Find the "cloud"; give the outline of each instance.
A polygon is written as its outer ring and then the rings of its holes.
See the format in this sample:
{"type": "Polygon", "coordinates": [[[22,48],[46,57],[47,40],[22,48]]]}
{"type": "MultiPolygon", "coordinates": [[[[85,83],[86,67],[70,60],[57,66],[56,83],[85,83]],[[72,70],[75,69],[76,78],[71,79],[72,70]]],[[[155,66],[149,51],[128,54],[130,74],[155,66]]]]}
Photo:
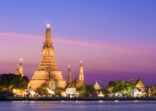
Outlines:
{"type": "MultiPolygon", "coordinates": [[[[136,47],[132,45],[128,45],[118,44],[110,42],[106,42],[102,44],[100,43],[88,41],[83,41],[69,40],[56,37],[55,39],[54,37],[54,41],[58,43],[69,45],[80,46],[84,47],[88,47],[92,48],[101,49],[107,51],[109,51],[117,53],[124,53],[131,54],[129,53],[133,54],[132,53],[138,54],[142,53],[141,54],[149,55],[153,54],[155,55],[156,53],[149,47],[144,47],[144,43],[143,45],[143,49],[142,47],[136,47]]],[[[38,35],[30,35],[17,33],[7,32],[0,32],[0,38],[5,38],[9,37],[10,39],[10,37],[18,39],[37,40],[42,41],[44,38],[42,36],[38,35]]]]}
{"type": "MultiPolygon", "coordinates": [[[[148,47],[146,44],[138,43],[138,47],[134,45],[125,45],[121,42],[122,43],[118,44],[111,42],[106,42],[106,41],[101,43],[90,41],[78,40],[80,41],[74,40],[69,40],[64,38],[58,37],[54,37],[54,42],[58,45],[68,46],[73,48],[77,48],[74,50],[68,50],[67,46],[62,48],[64,49],[57,52],[60,63],[64,65],[68,62],[74,63],[76,62],[73,62],[78,60],[82,57],[86,62],[87,63],[86,67],[88,67],[88,70],[102,71],[107,70],[112,72],[113,71],[123,71],[150,72],[155,72],[156,58],[156,52],[152,49],[156,49],[156,46],[153,48],[148,47]],[[63,51],[64,55],[62,57],[62,53],[63,51]],[[77,53],[79,49],[80,53],[77,53]],[[65,60],[64,57],[68,57],[65,60]],[[65,53],[68,52],[70,53],[65,53]],[[81,53],[84,52],[83,54],[81,53]],[[72,53],[72,58],[71,56],[72,53]]],[[[7,46],[5,48],[6,50],[1,54],[1,58],[6,62],[6,55],[10,56],[8,62],[15,60],[17,55],[23,54],[25,57],[25,63],[32,63],[30,62],[36,63],[37,59],[36,58],[41,56],[37,56],[38,52],[40,53],[40,46],[39,48],[32,47],[35,43],[36,47],[40,41],[40,44],[44,39],[44,37],[40,35],[32,35],[16,33],[6,32],[0,32],[0,40],[2,40],[0,46],[1,44],[1,50],[3,50],[3,46],[7,46]],[[9,51],[7,51],[10,50],[10,43],[11,45],[13,41],[17,45],[12,46],[16,51],[13,50],[9,51]],[[33,51],[28,55],[27,55],[29,48],[34,48],[35,51],[31,50],[33,51]],[[21,45],[27,50],[22,50],[19,46],[21,45]],[[5,44],[9,43],[9,46],[5,44]],[[36,59],[32,59],[34,56],[35,58],[36,59]],[[21,42],[22,43],[17,43],[17,42],[21,42]],[[8,47],[8,50],[6,48],[8,47]]],[[[7,68],[8,65],[3,66],[7,68]]],[[[31,65],[27,65],[28,68],[31,65]]],[[[0,65],[5,65],[1,63],[0,65]]]]}

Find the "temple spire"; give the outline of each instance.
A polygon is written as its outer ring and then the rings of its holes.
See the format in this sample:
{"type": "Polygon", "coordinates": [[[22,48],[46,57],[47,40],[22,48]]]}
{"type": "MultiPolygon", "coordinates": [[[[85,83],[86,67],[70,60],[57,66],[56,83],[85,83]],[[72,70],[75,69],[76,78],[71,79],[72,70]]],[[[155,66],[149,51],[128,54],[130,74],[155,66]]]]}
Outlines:
{"type": "Polygon", "coordinates": [[[81,87],[85,85],[84,76],[83,66],[82,61],[80,61],[79,72],[78,80],[77,81],[76,86],[77,88],[81,87]]]}
{"type": "Polygon", "coordinates": [[[30,80],[29,86],[31,89],[36,90],[38,88],[43,86],[44,84],[45,86],[46,87],[51,89],[52,88],[48,85],[46,84],[51,84],[51,82],[49,81],[53,80],[57,83],[55,84],[57,88],[65,88],[66,84],[66,81],[63,79],[62,72],[59,70],[55,61],[55,53],[52,39],[51,34],[51,29],[49,24],[47,24],[45,32],[45,37],[44,37],[45,39],[43,43],[42,51],[42,55],[41,62],[39,66],[36,71],[35,71],[31,81],[30,80]]]}
{"type": "Polygon", "coordinates": [[[24,76],[23,71],[23,64],[22,63],[23,59],[21,58],[19,59],[20,63],[18,64],[18,68],[16,70],[16,75],[19,75],[24,76]]]}
{"type": "Polygon", "coordinates": [[[72,66],[68,65],[68,75],[67,80],[68,78],[68,83],[72,83],[71,71],[71,67],[72,66]]]}
{"type": "Polygon", "coordinates": [[[50,24],[47,24],[46,26],[45,39],[46,42],[52,42],[51,39],[51,31],[50,24]]]}
{"type": "Polygon", "coordinates": [[[84,75],[83,68],[83,64],[82,63],[84,62],[80,61],[79,74],[79,79],[80,81],[84,81],[84,75]]]}

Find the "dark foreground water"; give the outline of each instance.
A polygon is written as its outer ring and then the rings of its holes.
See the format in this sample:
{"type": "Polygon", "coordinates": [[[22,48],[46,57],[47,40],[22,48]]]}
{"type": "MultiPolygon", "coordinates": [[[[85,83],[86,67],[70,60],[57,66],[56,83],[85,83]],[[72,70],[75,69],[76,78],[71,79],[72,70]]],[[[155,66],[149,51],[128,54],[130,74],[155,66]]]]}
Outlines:
{"type": "Polygon", "coordinates": [[[30,102],[26,101],[15,101],[11,102],[0,102],[0,111],[156,111],[156,101],[32,101],[30,102]]]}

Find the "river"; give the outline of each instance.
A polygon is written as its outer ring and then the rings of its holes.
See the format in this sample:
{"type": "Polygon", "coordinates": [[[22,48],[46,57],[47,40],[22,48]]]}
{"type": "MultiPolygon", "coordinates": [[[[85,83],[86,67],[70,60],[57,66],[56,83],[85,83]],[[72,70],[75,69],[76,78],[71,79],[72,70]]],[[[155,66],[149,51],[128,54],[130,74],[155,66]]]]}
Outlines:
{"type": "Polygon", "coordinates": [[[156,111],[156,101],[13,101],[11,102],[0,102],[0,111],[156,111]]]}

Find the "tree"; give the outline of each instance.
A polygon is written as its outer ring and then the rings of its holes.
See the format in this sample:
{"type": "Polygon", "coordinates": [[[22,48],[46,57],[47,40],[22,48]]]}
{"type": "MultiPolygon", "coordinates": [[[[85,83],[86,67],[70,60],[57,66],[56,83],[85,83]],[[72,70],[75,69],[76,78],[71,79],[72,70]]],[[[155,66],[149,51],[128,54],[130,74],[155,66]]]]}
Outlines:
{"type": "Polygon", "coordinates": [[[48,95],[48,93],[47,89],[40,87],[36,89],[36,93],[37,93],[42,96],[44,95],[48,95]]]}
{"type": "Polygon", "coordinates": [[[59,88],[57,87],[55,91],[55,94],[59,96],[63,95],[62,94],[63,91],[64,93],[64,89],[63,88],[59,88]]]}
{"type": "Polygon", "coordinates": [[[126,81],[121,80],[119,81],[110,81],[106,89],[108,93],[115,93],[119,92],[123,94],[127,94],[128,95],[132,93],[134,89],[134,86],[130,83],[126,81]]]}
{"type": "Polygon", "coordinates": [[[86,91],[86,86],[82,86],[78,88],[77,87],[77,91],[81,94],[79,95],[85,95],[86,91]]]}
{"type": "Polygon", "coordinates": [[[156,85],[153,85],[152,88],[152,95],[156,96],[156,85]]]}
{"type": "Polygon", "coordinates": [[[22,90],[26,89],[29,82],[29,80],[26,76],[22,76],[13,74],[1,74],[0,77],[0,91],[8,91],[8,92],[13,90],[14,89],[21,89],[22,90]]]}
{"type": "Polygon", "coordinates": [[[85,95],[88,96],[92,96],[95,90],[94,89],[92,85],[86,85],[85,88],[85,95]]]}

